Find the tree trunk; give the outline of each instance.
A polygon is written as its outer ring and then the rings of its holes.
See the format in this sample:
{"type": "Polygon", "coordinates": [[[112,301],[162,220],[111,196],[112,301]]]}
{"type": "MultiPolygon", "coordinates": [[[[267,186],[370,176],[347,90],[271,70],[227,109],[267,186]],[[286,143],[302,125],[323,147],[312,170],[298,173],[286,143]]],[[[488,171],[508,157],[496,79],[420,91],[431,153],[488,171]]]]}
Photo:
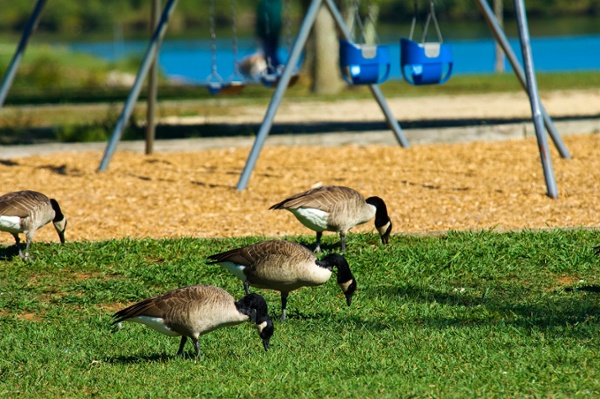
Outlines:
{"type": "MultiPolygon", "coordinates": [[[[339,66],[339,48],[338,37],[335,22],[331,14],[326,6],[322,5],[318,13],[306,45],[303,66],[303,74],[307,75],[311,81],[311,92],[318,94],[335,94],[341,91],[345,84],[341,77],[341,72],[339,66]]],[[[309,2],[304,1],[305,11],[308,7],[309,2]]]]}

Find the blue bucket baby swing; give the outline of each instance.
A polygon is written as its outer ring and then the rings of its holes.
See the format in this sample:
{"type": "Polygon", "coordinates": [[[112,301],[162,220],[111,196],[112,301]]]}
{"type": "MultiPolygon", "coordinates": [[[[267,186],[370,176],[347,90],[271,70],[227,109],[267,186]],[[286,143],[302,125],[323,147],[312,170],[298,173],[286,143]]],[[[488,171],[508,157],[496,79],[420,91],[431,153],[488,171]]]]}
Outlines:
{"type": "MultiPolygon", "coordinates": [[[[353,1],[354,16],[350,28],[351,35],[354,35],[355,27],[359,27],[361,43],[351,41],[342,39],[339,40],[339,64],[342,72],[342,76],[346,82],[352,85],[366,85],[383,83],[389,76],[391,60],[389,47],[385,45],[379,45],[374,43],[368,44],[367,36],[359,12],[359,7],[358,0],[353,1]]],[[[372,14],[369,4],[367,16],[372,23],[372,14]]],[[[376,36],[373,41],[379,41],[376,36]]]]}
{"type": "Polygon", "coordinates": [[[412,40],[418,12],[418,0],[414,0],[415,9],[410,32],[409,38],[402,38],[400,42],[401,52],[400,58],[401,70],[403,76],[406,81],[413,85],[444,84],[450,77],[452,72],[453,58],[450,45],[444,44],[437,20],[434,11],[434,1],[430,0],[430,7],[425,24],[423,28],[422,39],[420,44],[412,40]],[[438,38],[438,42],[426,42],[427,33],[430,21],[433,21],[438,38]]]}

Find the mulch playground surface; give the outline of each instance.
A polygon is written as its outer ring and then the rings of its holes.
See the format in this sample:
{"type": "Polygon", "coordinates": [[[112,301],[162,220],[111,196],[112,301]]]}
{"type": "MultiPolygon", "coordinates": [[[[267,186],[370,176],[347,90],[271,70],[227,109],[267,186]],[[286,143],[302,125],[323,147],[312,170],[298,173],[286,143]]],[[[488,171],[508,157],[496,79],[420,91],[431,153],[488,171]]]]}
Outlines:
{"type": "MultiPolygon", "coordinates": [[[[292,194],[305,190],[318,183],[350,186],[367,196],[376,195],[385,199],[394,227],[394,233],[430,233],[451,230],[495,229],[499,231],[529,228],[582,227],[597,227],[600,223],[600,134],[565,136],[564,141],[573,159],[561,159],[552,147],[551,154],[559,195],[557,201],[547,197],[536,139],[528,138],[496,142],[420,145],[405,149],[398,146],[352,145],[337,147],[267,146],[263,149],[246,191],[236,191],[236,185],[249,153],[249,148],[210,149],[196,152],[147,155],[117,150],[107,172],[96,172],[102,152],[59,153],[0,160],[0,176],[4,192],[26,189],[38,190],[58,200],[69,222],[66,235],[68,241],[101,240],[126,237],[223,237],[257,235],[275,237],[313,233],[301,225],[288,211],[268,211],[269,206],[292,194]]],[[[58,241],[56,234],[50,225],[37,232],[35,241],[58,241]]],[[[352,230],[359,232],[375,231],[371,221],[352,230]]],[[[10,234],[0,234],[3,245],[14,244],[10,234]]]]}

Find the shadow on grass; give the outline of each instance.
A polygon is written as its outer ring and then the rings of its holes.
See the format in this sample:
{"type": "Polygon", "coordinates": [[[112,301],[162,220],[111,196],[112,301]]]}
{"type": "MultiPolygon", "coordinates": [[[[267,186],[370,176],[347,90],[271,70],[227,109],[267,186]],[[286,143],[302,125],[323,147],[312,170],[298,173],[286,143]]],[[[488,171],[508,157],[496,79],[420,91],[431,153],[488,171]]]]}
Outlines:
{"type": "MultiPolygon", "coordinates": [[[[513,292],[505,292],[480,295],[476,295],[460,292],[446,292],[429,288],[410,286],[403,287],[364,287],[362,294],[380,300],[387,298],[391,300],[390,306],[395,306],[394,302],[398,301],[402,302],[427,304],[436,303],[453,307],[472,308],[485,307],[486,311],[481,313],[483,316],[474,316],[472,311],[465,311],[464,315],[458,314],[449,317],[445,315],[421,317],[413,322],[434,328],[467,327],[477,325],[511,325],[517,327],[546,329],[556,327],[574,326],[600,316],[600,307],[595,299],[591,300],[576,294],[585,292],[600,293],[600,286],[587,286],[560,290],[565,293],[573,293],[573,296],[548,297],[544,295],[542,300],[525,298],[517,290],[513,292]]],[[[399,328],[401,324],[406,324],[406,320],[398,321],[391,320],[392,328],[399,328]]],[[[572,330],[572,334],[577,334],[577,330],[572,330]]]]}
{"type": "MultiPolygon", "coordinates": [[[[317,254],[318,256],[331,252],[337,251],[341,251],[341,241],[338,240],[338,242],[332,243],[327,243],[321,242],[321,253],[317,254]]],[[[301,238],[295,241],[298,244],[302,245],[308,249],[312,252],[314,252],[316,248],[316,239],[314,235],[313,237],[309,239],[301,238]]]]}
{"type": "Polygon", "coordinates": [[[14,259],[12,258],[19,257],[19,251],[16,245],[10,245],[12,246],[0,248],[0,260],[9,261],[13,260],[14,259]]]}
{"type": "MultiPolygon", "coordinates": [[[[171,361],[178,358],[176,355],[169,355],[164,353],[162,354],[145,354],[126,356],[119,356],[111,358],[107,358],[106,361],[107,363],[116,364],[137,364],[151,362],[162,362],[171,361]]],[[[184,359],[191,358],[191,357],[196,358],[191,354],[189,355],[185,354],[183,356],[184,359]]]]}

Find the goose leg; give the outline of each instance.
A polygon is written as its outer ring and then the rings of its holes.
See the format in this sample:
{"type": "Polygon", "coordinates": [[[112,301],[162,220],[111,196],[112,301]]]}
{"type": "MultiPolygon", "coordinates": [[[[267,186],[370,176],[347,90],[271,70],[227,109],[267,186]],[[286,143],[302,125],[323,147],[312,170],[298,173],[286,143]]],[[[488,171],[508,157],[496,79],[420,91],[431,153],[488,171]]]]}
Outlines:
{"type": "Polygon", "coordinates": [[[13,236],[15,240],[17,249],[18,249],[19,255],[22,258],[20,259],[25,259],[20,246],[20,239],[17,233],[12,233],[13,236]]]}
{"type": "Polygon", "coordinates": [[[192,338],[192,342],[195,349],[196,355],[199,361],[200,359],[201,361],[202,357],[200,353],[199,343],[198,339],[196,339],[192,338]]]}
{"type": "Polygon", "coordinates": [[[249,283],[247,280],[243,282],[245,291],[245,294],[248,295],[250,294],[249,287],[249,283]]]}
{"type": "Polygon", "coordinates": [[[322,234],[324,233],[320,232],[316,232],[316,247],[314,252],[317,253],[321,252],[321,246],[320,248],[322,234]]]}
{"type": "Polygon", "coordinates": [[[341,252],[344,253],[346,252],[346,234],[342,232],[340,232],[341,246],[341,252]]]}
{"type": "Polygon", "coordinates": [[[181,339],[179,349],[177,353],[177,356],[182,356],[183,354],[184,347],[187,340],[187,336],[182,336],[181,339]]]}
{"type": "Polygon", "coordinates": [[[26,234],[26,247],[25,251],[24,258],[25,259],[29,258],[29,248],[33,239],[33,233],[30,233],[26,234]]]}
{"type": "Polygon", "coordinates": [[[282,322],[286,320],[286,314],[287,298],[289,293],[285,292],[281,292],[281,296],[282,312],[281,320],[282,322]]]}

